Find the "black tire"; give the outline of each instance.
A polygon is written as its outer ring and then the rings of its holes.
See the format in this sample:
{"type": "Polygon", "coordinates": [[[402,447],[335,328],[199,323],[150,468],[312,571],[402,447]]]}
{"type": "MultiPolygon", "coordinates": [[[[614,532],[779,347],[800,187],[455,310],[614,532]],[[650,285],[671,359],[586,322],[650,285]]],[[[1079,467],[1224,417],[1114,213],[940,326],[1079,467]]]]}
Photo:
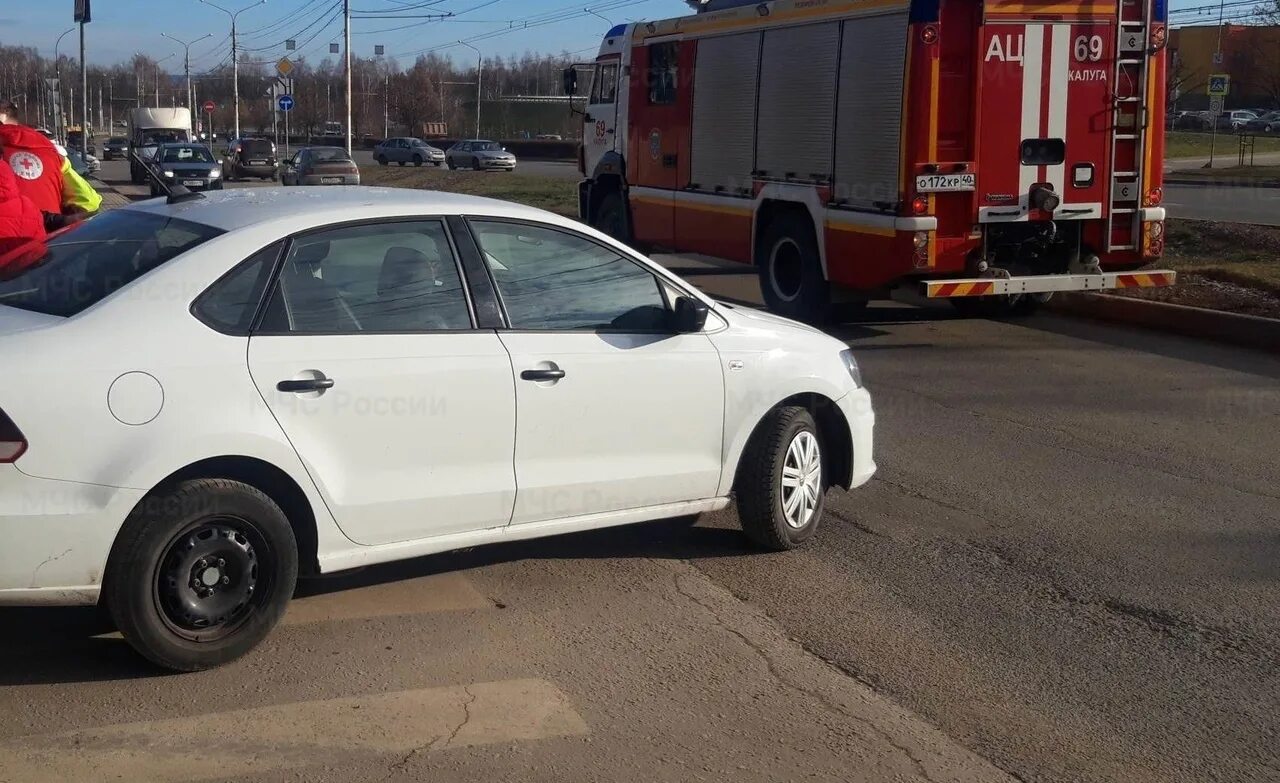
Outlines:
{"type": "Polygon", "coordinates": [[[141,503],[126,521],[112,548],[104,585],[104,599],[120,632],[141,655],[159,666],[178,671],[196,671],[221,665],[246,654],[266,637],[282,616],[296,584],[298,563],[296,538],[284,513],[269,497],[249,485],[225,479],[201,479],[184,482],[141,503]]]}
{"type": "Polygon", "coordinates": [[[456,170],[456,166],[451,158],[446,161],[447,167],[450,171],[456,170]]]}
{"type": "Polygon", "coordinates": [[[407,164],[403,161],[398,161],[398,165],[401,167],[403,167],[407,164]]]}
{"type": "Polygon", "coordinates": [[[481,170],[479,161],[478,157],[473,157],[472,162],[472,168],[477,171],[481,170]]]}
{"type": "Polygon", "coordinates": [[[602,197],[597,205],[593,215],[592,226],[598,230],[626,244],[631,244],[633,240],[628,206],[622,194],[616,190],[611,190],[602,197]]]}
{"type": "Polygon", "coordinates": [[[413,155],[413,163],[415,167],[421,167],[423,164],[423,160],[421,156],[417,154],[413,155]]]}
{"type": "Polygon", "coordinates": [[[771,311],[792,319],[819,325],[829,320],[831,313],[830,287],[823,274],[814,228],[807,214],[796,211],[786,211],[773,216],[762,233],[756,252],[762,294],[766,304],[771,311]]]}
{"type": "Polygon", "coordinates": [[[797,547],[813,536],[819,525],[825,508],[826,470],[821,454],[822,444],[817,427],[810,413],[804,407],[791,406],[777,408],[769,412],[753,433],[744,451],[736,480],[737,507],[744,533],[754,544],[766,550],[783,551],[797,547]],[[804,491],[799,487],[793,488],[789,495],[783,485],[783,474],[793,442],[803,444],[802,433],[811,438],[817,449],[817,490],[807,517],[802,506],[789,513],[786,507],[795,493],[804,491]]]}
{"type": "Polygon", "coordinates": [[[381,155],[377,157],[376,161],[379,165],[384,167],[388,165],[388,161],[386,157],[381,155]]]}

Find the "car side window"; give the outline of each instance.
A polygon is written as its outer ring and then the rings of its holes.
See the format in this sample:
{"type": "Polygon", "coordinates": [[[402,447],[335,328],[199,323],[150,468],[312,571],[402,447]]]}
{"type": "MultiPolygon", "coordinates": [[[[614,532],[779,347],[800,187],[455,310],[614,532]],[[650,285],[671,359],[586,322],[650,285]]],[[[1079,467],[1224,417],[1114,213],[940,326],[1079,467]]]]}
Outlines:
{"type": "Polygon", "coordinates": [[[296,238],[288,249],[262,329],[272,333],[317,334],[348,334],[364,332],[407,333],[472,329],[473,323],[458,267],[442,221],[429,220],[367,224],[331,229],[296,238]]]}
{"type": "Polygon", "coordinates": [[[637,263],[600,244],[567,231],[528,224],[475,220],[470,223],[481,247],[504,304],[512,328],[538,330],[592,330],[622,332],[670,332],[668,310],[656,277],[637,263]]]}
{"type": "Polygon", "coordinates": [[[272,244],[252,256],[208,288],[194,303],[193,312],[200,320],[216,330],[231,335],[248,335],[255,315],[268,284],[275,264],[283,245],[281,241],[272,244]]]}
{"type": "Polygon", "coordinates": [[[651,44],[648,48],[649,59],[648,78],[648,87],[649,103],[655,105],[673,104],[677,101],[679,79],[678,64],[679,44],[675,42],[651,44]]]}

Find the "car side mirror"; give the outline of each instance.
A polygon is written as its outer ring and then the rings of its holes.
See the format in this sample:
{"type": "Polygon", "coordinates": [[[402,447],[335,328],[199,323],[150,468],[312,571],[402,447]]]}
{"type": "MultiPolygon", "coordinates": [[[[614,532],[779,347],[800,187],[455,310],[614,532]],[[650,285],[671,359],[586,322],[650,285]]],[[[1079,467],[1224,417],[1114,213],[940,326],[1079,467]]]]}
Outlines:
{"type": "Polygon", "coordinates": [[[563,84],[563,91],[566,96],[572,96],[576,94],[577,90],[577,69],[570,67],[563,70],[562,74],[563,84]]]}
{"type": "Polygon", "coordinates": [[[701,301],[685,296],[676,297],[673,315],[673,326],[678,333],[696,333],[702,331],[705,326],[708,317],[709,309],[707,305],[701,301]]]}

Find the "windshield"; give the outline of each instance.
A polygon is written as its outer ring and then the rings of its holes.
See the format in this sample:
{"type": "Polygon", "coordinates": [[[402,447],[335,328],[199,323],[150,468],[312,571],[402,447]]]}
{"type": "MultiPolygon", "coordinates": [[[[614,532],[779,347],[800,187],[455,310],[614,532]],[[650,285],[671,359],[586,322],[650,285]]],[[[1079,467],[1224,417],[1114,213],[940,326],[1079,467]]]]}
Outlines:
{"type": "Polygon", "coordinates": [[[473,143],[472,149],[476,151],[502,151],[502,147],[499,143],[491,141],[478,141],[473,143]]]}
{"type": "Polygon", "coordinates": [[[161,162],[166,163],[213,163],[214,159],[209,151],[202,147],[191,146],[193,147],[173,147],[163,149],[161,153],[161,162]]]}
{"type": "Polygon", "coordinates": [[[345,150],[338,148],[322,147],[324,148],[314,148],[310,151],[313,162],[342,162],[351,160],[345,150]]]}
{"type": "Polygon", "coordinates": [[[143,136],[143,144],[147,146],[185,141],[185,134],[179,131],[173,130],[151,130],[145,132],[143,136]]]}
{"type": "Polygon", "coordinates": [[[124,144],[128,141],[123,137],[115,136],[117,137],[111,137],[108,141],[108,143],[113,145],[120,144],[124,144]]]}
{"type": "Polygon", "coordinates": [[[49,238],[46,251],[36,262],[11,277],[0,276],[0,304],[49,315],[69,317],[81,312],[175,257],[222,233],[220,229],[164,216],[127,210],[114,210],[77,224],[49,238]]]}

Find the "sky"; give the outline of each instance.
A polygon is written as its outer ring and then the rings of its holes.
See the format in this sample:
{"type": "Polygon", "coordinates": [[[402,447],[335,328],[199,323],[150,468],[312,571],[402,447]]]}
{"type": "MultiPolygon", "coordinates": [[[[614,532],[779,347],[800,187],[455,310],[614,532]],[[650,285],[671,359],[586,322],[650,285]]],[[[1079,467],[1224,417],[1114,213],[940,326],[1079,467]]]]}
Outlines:
{"type": "MultiPolygon", "coordinates": [[[[594,54],[610,25],[628,21],[682,16],[690,9],[680,0],[497,0],[352,0],[352,53],[359,56],[373,56],[376,43],[406,66],[421,52],[432,50],[467,63],[476,55],[456,40],[468,39],[488,57],[532,52],[594,54]],[[410,18],[452,13],[448,19],[410,18]]],[[[166,33],[187,42],[209,33],[213,36],[191,46],[193,72],[211,68],[230,57],[229,16],[196,0],[92,0],[93,21],[86,27],[87,60],[104,65],[126,60],[138,51],[158,59],[176,51],[172,67],[180,70],[183,47],[160,35],[166,33]]],[[[315,63],[328,56],[329,43],[342,41],[341,0],[269,0],[238,15],[239,45],[270,63],[286,54],[285,39],[296,40],[296,51],[315,63]]],[[[57,36],[73,26],[73,0],[24,2],[20,19],[6,3],[0,3],[0,43],[36,46],[42,55],[52,57],[57,36]]],[[[79,37],[74,32],[63,39],[58,51],[63,54],[77,50],[79,37]]],[[[250,5],[254,0],[212,0],[232,12],[250,5]]]]}
{"type": "MultiPolygon", "coordinates": [[[[556,54],[566,51],[589,58],[612,23],[676,17],[691,12],[682,0],[499,0],[350,0],[353,11],[353,54],[371,57],[378,43],[403,65],[411,64],[418,54],[430,51],[468,63],[476,55],[455,41],[467,38],[487,56],[520,55],[527,51],[556,54]],[[429,14],[453,14],[445,19],[421,18],[429,14]]],[[[89,62],[109,65],[141,52],[158,59],[173,53],[171,71],[180,70],[183,47],[159,35],[163,32],[186,41],[213,34],[191,48],[193,73],[227,62],[230,54],[229,16],[196,0],[93,0],[94,17],[86,32],[89,62]]],[[[274,62],[286,53],[285,39],[297,41],[296,52],[316,63],[328,55],[329,43],[342,41],[341,0],[269,0],[239,15],[239,45],[264,62],[274,62]]],[[[35,45],[44,56],[52,56],[58,35],[72,26],[73,0],[24,2],[20,19],[5,3],[0,5],[0,43],[35,45]]],[[[1213,0],[1170,0],[1175,24],[1213,24],[1219,7],[1213,0]]],[[[1226,6],[1226,18],[1248,10],[1240,0],[1218,0],[1226,6]]],[[[211,0],[233,11],[251,5],[254,0],[211,0]]],[[[64,37],[59,52],[73,52],[78,44],[75,33],[64,37]]]]}

